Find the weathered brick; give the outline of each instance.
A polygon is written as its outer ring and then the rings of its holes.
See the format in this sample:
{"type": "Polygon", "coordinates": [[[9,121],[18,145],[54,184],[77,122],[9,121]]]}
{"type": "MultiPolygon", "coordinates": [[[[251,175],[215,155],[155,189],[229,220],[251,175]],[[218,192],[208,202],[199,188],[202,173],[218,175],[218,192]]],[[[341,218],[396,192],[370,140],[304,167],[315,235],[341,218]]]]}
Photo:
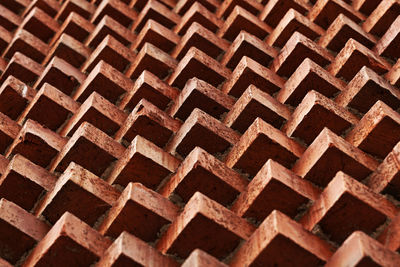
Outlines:
{"type": "Polygon", "coordinates": [[[249,218],[253,218],[258,221],[262,221],[274,210],[278,210],[293,218],[297,215],[301,206],[306,204],[310,201],[315,201],[319,196],[320,190],[307,181],[303,179],[281,165],[270,159],[264,165],[242,193],[237,199],[233,205],[231,210],[241,217],[249,218]]]}
{"type": "Polygon", "coordinates": [[[359,230],[371,235],[381,225],[385,222],[387,218],[392,219],[398,214],[398,208],[383,196],[373,192],[366,186],[340,171],[336,175],[334,179],[329,183],[325,189],[300,221],[304,228],[311,231],[318,223],[323,233],[329,234],[331,240],[335,242],[341,243],[354,231],[359,230]],[[347,223],[345,218],[349,218],[351,216],[351,223],[347,223]]]}
{"type": "Polygon", "coordinates": [[[305,149],[303,146],[288,137],[279,130],[275,128],[258,117],[235,144],[234,146],[227,156],[225,162],[228,167],[238,169],[253,176],[261,169],[265,162],[271,159],[283,165],[288,168],[302,155],[305,149]]]}
{"type": "Polygon", "coordinates": [[[16,264],[18,259],[22,257],[24,253],[28,251],[34,247],[36,243],[40,241],[46,234],[49,230],[49,226],[35,217],[34,216],[15,204],[3,198],[0,201],[0,245],[1,247],[0,256],[11,263],[16,264]]]}
{"type": "Polygon", "coordinates": [[[151,142],[140,136],[136,136],[132,141],[130,145],[120,157],[113,168],[113,169],[107,180],[111,184],[117,184],[125,187],[129,182],[138,182],[147,187],[155,190],[158,186],[165,178],[176,170],[180,163],[178,159],[164,151],[151,142]]]}
{"type": "Polygon", "coordinates": [[[231,262],[230,266],[248,266],[253,264],[262,266],[269,265],[296,266],[294,265],[314,266],[325,263],[329,259],[332,254],[333,249],[331,245],[306,230],[299,224],[278,211],[273,211],[263,222],[242,247],[237,252],[231,262]],[[279,253],[283,248],[287,253],[279,253]]]}
{"type": "Polygon", "coordinates": [[[175,253],[181,257],[187,257],[194,249],[199,248],[219,259],[223,258],[228,255],[231,251],[237,247],[241,240],[247,240],[253,232],[255,228],[245,220],[239,217],[226,208],[198,192],[196,192],[186,205],[183,211],[174,221],[156,244],[156,248],[163,253],[175,253]]]}
{"type": "Polygon", "coordinates": [[[283,126],[282,131],[291,137],[296,137],[302,139],[306,144],[310,144],[326,126],[328,128],[337,135],[341,135],[344,133],[351,127],[358,123],[357,117],[344,108],[337,105],[334,101],[329,99],[314,90],[308,92],[285,125],[283,126]]]}
{"type": "Polygon", "coordinates": [[[57,177],[53,175],[43,168],[35,164],[22,156],[18,154],[11,159],[6,168],[2,173],[0,180],[0,198],[4,198],[16,204],[29,212],[35,205],[44,192],[52,190],[57,180],[57,177]]]}
{"type": "Polygon", "coordinates": [[[400,140],[400,114],[393,110],[381,101],[377,101],[373,107],[372,107],[346,136],[346,140],[353,145],[370,154],[380,158],[384,158],[400,140]]]}
{"type": "Polygon", "coordinates": [[[111,241],[101,235],[89,226],[70,213],[66,212],[51,229],[41,240],[26,259],[23,265],[27,267],[36,266],[48,266],[60,264],[60,262],[67,265],[83,265],[88,266],[99,260],[111,243],[111,241]]]}
{"type": "Polygon", "coordinates": [[[120,265],[136,265],[136,264],[144,266],[158,266],[173,267],[180,266],[173,259],[169,258],[138,238],[125,232],[123,232],[110,246],[105,252],[96,265],[100,267],[108,267],[120,265]]]}
{"type": "Polygon", "coordinates": [[[250,84],[233,106],[225,117],[224,122],[227,126],[242,133],[244,133],[257,117],[258,117],[278,129],[280,129],[284,122],[290,118],[291,112],[287,107],[279,102],[268,94],[251,84],[250,84]]]}
{"type": "Polygon", "coordinates": [[[166,151],[173,153],[177,153],[182,156],[188,155],[192,149],[198,146],[202,148],[211,154],[223,154],[226,150],[239,141],[239,135],[234,131],[203,111],[197,108],[195,108],[178,131],[166,146],[166,151]],[[206,136],[208,138],[202,138],[206,136]]]}
{"type": "Polygon", "coordinates": [[[189,116],[195,108],[199,108],[208,114],[218,119],[219,119],[221,115],[229,111],[232,107],[235,101],[224,93],[223,91],[219,90],[207,83],[199,79],[195,78],[192,78],[186,82],[185,86],[170,108],[168,113],[173,117],[175,117],[185,121],[189,116]]]}
{"type": "Polygon", "coordinates": [[[158,146],[162,148],[167,144],[173,134],[177,132],[181,126],[181,122],[171,117],[165,112],[161,110],[151,103],[144,99],[142,99],[122,124],[121,127],[115,135],[115,139],[118,141],[124,140],[130,143],[138,134],[158,146]]]}
{"type": "Polygon", "coordinates": [[[237,195],[244,191],[248,183],[247,180],[242,177],[237,173],[229,168],[224,164],[201,148],[196,146],[187,156],[173,175],[160,190],[160,192],[163,196],[168,197],[172,196],[172,194],[177,194],[185,203],[197,192],[201,192],[201,193],[223,205],[228,205],[235,199],[237,195]]]}
{"type": "Polygon", "coordinates": [[[120,193],[106,182],[92,173],[71,161],[68,167],[55,183],[53,187],[40,201],[35,210],[35,216],[43,216],[53,225],[65,212],[69,212],[91,226],[93,226],[99,217],[105,213],[108,209],[116,203],[120,193]]]}
{"type": "Polygon", "coordinates": [[[373,158],[344,140],[344,139],[337,135],[327,128],[324,128],[295,164],[292,169],[296,174],[320,186],[326,186],[336,174],[338,171],[342,171],[359,181],[363,180],[377,168],[379,164],[378,161],[373,158]],[[320,175],[322,171],[325,175],[320,175]]]}
{"type": "Polygon", "coordinates": [[[123,154],[124,150],[123,146],[104,133],[87,122],[83,122],[57,155],[49,166],[50,171],[63,172],[72,161],[80,165],[84,168],[92,172],[97,176],[101,176],[103,172],[107,169],[108,165],[119,158],[123,154]]]}
{"type": "Polygon", "coordinates": [[[139,183],[129,183],[116,202],[110,210],[99,227],[99,232],[104,235],[114,237],[118,237],[124,230],[147,242],[150,242],[156,240],[159,232],[162,227],[174,221],[178,214],[178,207],[168,200],[157,193],[147,188],[139,183]]]}

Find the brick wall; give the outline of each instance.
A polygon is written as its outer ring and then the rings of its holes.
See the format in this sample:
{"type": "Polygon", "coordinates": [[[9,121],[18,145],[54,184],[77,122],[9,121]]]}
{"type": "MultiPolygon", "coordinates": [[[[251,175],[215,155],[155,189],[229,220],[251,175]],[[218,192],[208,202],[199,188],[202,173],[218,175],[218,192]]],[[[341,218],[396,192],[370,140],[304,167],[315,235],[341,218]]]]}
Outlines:
{"type": "Polygon", "coordinates": [[[394,0],[89,0],[0,0],[0,266],[198,266],[400,266],[400,58],[400,0],[394,0]]]}

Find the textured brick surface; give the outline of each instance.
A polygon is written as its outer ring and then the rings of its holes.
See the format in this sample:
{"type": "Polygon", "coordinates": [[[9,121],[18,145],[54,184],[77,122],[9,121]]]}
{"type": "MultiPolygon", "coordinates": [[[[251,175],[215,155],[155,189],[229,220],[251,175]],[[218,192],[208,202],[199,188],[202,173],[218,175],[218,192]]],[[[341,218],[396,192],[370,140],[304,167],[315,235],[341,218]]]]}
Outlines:
{"type": "Polygon", "coordinates": [[[0,5],[0,266],[202,266],[400,266],[400,57],[400,0],[1,0],[0,5]]]}

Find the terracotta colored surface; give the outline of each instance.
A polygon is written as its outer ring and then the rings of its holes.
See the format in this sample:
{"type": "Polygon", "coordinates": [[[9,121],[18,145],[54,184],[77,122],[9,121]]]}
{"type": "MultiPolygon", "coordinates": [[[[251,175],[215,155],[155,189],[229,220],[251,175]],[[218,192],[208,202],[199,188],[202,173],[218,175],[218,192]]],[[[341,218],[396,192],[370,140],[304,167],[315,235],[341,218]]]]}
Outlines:
{"type": "Polygon", "coordinates": [[[400,0],[33,0],[0,0],[0,266],[215,266],[399,266],[400,236],[399,232],[400,168],[400,56],[399,52],[400,0]]]}
{"type": "Polygon", "coordinates": [[[158,233],[163,226],[175,220],[175,219],[178,214],[178,208],[165,198],[153,191],[138,183],[129,183],[115,204],[99,227],[99,232],[107,236],[116,237],[120,235],[124,230],[134,235],[147,242],[157,240],[158,233]]]}

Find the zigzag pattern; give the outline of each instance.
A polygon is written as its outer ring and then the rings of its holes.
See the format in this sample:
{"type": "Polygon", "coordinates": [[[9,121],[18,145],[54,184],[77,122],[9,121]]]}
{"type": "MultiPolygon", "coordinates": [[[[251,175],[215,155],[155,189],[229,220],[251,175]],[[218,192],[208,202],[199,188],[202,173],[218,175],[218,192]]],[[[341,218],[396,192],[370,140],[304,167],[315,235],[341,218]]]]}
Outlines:
{"type": "Polygon", "coordinates": [[[400,0],[90,0],[0,0],[0,266],[294,266],[400,266],[400,89],[400,0]]]}

